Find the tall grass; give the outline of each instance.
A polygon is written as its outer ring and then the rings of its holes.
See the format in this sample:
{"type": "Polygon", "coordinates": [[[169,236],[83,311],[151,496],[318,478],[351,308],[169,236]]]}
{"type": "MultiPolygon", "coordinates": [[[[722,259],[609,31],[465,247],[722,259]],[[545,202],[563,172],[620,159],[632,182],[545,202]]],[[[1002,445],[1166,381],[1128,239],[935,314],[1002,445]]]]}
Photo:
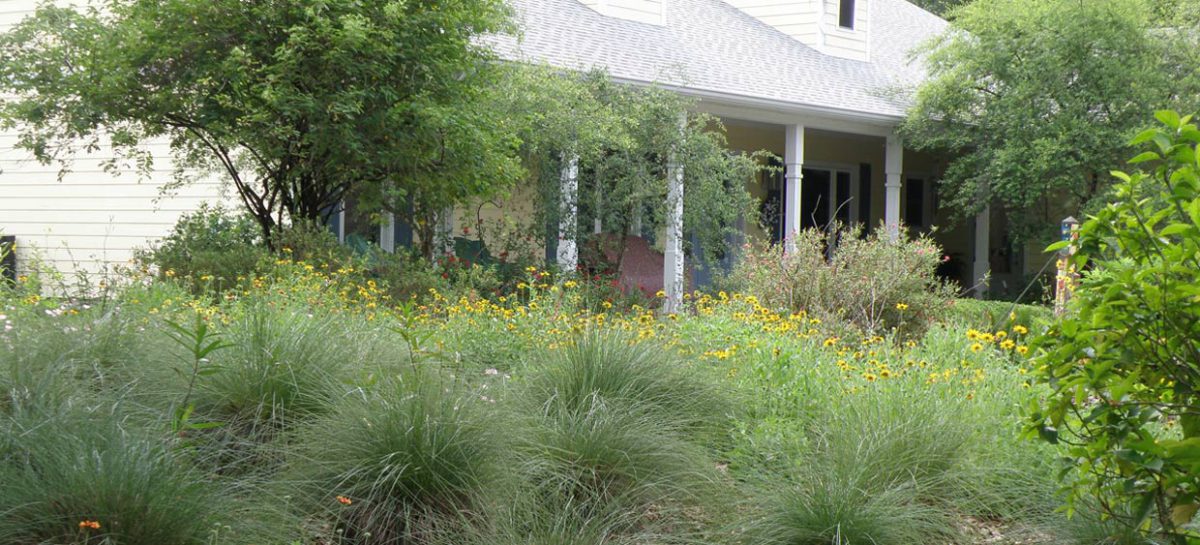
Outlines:
{"type": "Polygon", "coordinates": [[[288,462],[285,479],[296,487],[298,509],[334,525],[342,538],[351,543],[377,543],[382,544],[425,543],[477,516],[499,478],[501,453],[494,429],[475,396],[466,395],[452,383],[432,373],[410,372],[388,380],[378,388],[343,400],[332,413],[303,428],[288,462]]]}
{"type": "Polygon", "coordinates": [[[5,440],[0,459],[0,543],[109,543],[125,545],[206,544],[214,523],[230,522],[223,517],[224,502],[219,488],[175,457],[162,443],[135,429],[126,429],[119,414],[78,409],[50,412],[39,409],[19,412],[4,422],[5,440]],[[96,529],[85,526],[95,522],[96,529]]]}

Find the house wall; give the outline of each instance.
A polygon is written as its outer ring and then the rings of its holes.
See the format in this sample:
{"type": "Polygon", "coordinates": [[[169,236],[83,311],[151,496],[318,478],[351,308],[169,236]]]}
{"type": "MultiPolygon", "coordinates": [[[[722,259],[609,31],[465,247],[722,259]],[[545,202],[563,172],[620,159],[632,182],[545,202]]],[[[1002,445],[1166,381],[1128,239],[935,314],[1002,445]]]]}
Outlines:
{"type": "MultiPolygon", "coordinates": [[[[876,229],[884,219],[885,201],[884,138],[811,130],[805,136],[805,163],[810,165],[843,166],[857,173],[862,162],[870,165],[871,175],[870,216],[865,223],[876,229]]],[[[932,235],[948,255],[961,262],[960,284],[969,281],[972,243],[972,225],[949,225],[949,210],[935,208],[932,202],[925,209],[931,213],[931,223],[935,226],[932,235]]],[[[782,157],[784,152],[784,127],[760,124],[745,124],[734,121],[726,121],[729,144],[732,149],[749,152],[763,149],[782,157]]],[[[906,150],[904,158],[904,177],[921,177],[927,180],[927,198],[934,200],[931,191],[943,168],[941,161],[933,155],[906,150]]],[[[760,226],[747,224],[747,235],[764,241],[768,234],[760,226]]],[[[766,198],[766,188],[759,184],[751,184],[748,189],[758,199],[766,198]]],[[[901,186],[901,219],[905,219],[905,204],[909,198],[907,186],[901,186]]],[[[992,232],[993,240],[1001,239],[1004,233],[994,228],[992,232]]]]}
{"type": "Polygon", "coordinates": [[[859,60],[869,60],[869,48],[870,0],[856,0],[854,23],[853,29],[842,28],[839,24],[840,0],[724,0],[729,4],[801,42],[826,54],[859,60]]]}
{"type": "MultiPolygon", "coordinates": [[[[215,176],[201,176],[197,182],[182,188],[173,195],[164,196],[160,190],[174,178],[167,143],[158,141],[145,147],[155,156],[154,168],[148,177],[140,180],[130,164],[124,174],[117,176],[104,171],[101,162],[112,158],[111,152],[103,148],[95,153],[79,154],[68,173],[59,182],[60,165],[40,165],[26,152],[16,149],[18,131],[4,130],[0,132],[0,233],[16,236],[18,268],[26,273],[37,261],[70,277],[79,272],[94,274],[114,265],[130,261],[133,251],[168,233],[181,214],[196,209],[202,201],[222,201],[221,180],[215,176]]],[[[0,0],[0,32],[6,31],[36,9],[37,0],[0,0]]]]}

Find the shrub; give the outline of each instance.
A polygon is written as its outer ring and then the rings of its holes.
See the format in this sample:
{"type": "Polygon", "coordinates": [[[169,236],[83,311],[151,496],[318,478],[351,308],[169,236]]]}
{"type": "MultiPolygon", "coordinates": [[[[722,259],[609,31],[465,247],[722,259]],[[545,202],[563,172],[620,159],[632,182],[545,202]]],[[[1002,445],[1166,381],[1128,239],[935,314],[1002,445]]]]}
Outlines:
{"type": "Polygon", "coordinates": [[[925,235],[913,240],[902,234],[898,241],[891,241],[882,228],[864,237],[856,230],[837,230],[832,238],[824,230],[810,229],[799,232],[792,241],[795,251],[785,251],[785,245],[764,246],[750,243],[730,276],[731,287],[752,294],[770,308],[803,311],[822,320],[848,323],[868,335],[882,334],[896,327],[907,333],[919,333],[932,321],[942,316],[947,302],[953,295],[954,289],[937,278],[936,271],[943,254],[940,248],[925,235]],[[836,246],[830,251],[828,242],[837,239],[836,246]]]}
{"type": "Polygon", "coordinates": [[[1135,157],[1130,163],[1152,163],[1154,170],[1128,174],[1116,172],[1115,201],[1079,227],[1077,254],[1064,258],[1071,267],[1092,266],[1075,292],[1069,314],[1051,328],[1041,344],[1044,351],[1040,376],[1054,391],[1043,402],[1030,404],[1030,430],[1052,443],[1067,438],[1073,501],[1088,500],[1093,493],[1105,514],[1136,529],[1154,533],[1174,544],[1200,540],[1200,530],[1192,522],[1200,506],[1200,306],[1196,303],[1200,279],[1200,130],[1190,119],[1171,112],[1157,112],[1160,127],[1148,129],[1133,140],[1134,145],[1146,144],[1151,149],[1135,157]]]}
{"type": "Polygon", "coordinates": [[[319,268],[333,270],[352,264],[355,258],[353,250],[349,247],[340,243],[334,233],[327,227],[304,221],[300,221],[278,229],[275,242],[278,249],[291,259],[311,264],[319,268]]]}
{"type": "Polygon", "coordinates": [[[136,252],[138,260],[157,269],[159,277],[175,277],[186,281],[197,290],[225,290],[235,285],[240,277],[252,277],[267,253],[260,245],[260,230],[251,218],[245,215],[236,215],[222,207],[203,204],[196,211],[183,215],[169,234],[150,248],[136,252]]]}
{"type": "Polygon", "coordinates": [[[486,493],[491,491],[498,474],[500,453],[492,424],[486,419],[475,396],[468,396],[437,376],[413,370],[388,381],[375,391],[361,392],[341,402],[336,411],[303,429],[289,461],[288,477],[299,487],[300,507],[335,525],[343,539],[355,542],[388,544],[428,542],[480,514],[486,493]]]}

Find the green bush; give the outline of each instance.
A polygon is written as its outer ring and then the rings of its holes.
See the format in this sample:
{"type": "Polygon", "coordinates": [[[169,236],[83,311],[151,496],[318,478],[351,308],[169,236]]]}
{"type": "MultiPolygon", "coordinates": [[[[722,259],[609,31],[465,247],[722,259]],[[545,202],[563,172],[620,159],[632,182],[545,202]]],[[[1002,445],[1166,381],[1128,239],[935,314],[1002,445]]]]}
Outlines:
{"type": "Polygon", "coordinates": [[[353,543],[426,543],[463,525],[481,514],[488,493],[494,493],[500,469],[501,455],[494,425],[483,411],[478,396],[460,391],[456,385],[428,372],[410,371],[387,380],[376,389],[357,392],[338,405],[337,410],[303,429],[289,458],[286,476],[297,487],[300,509],[333,525],[343,540],[353,543]]]}
{"type": "Polygon", "coordinates": [[[1054,392],[1043,400],[1030,404],[1030,430],[1053,444],[1065,438],[1071,462],[1069,473],[1075,502],[1096,500],[1103,512],[1128,526],[1177,544],[1200,541],[1200,529],[1194,521],[1200,506],[1200,303],[1200,130],[1192,120],[1169,111],[1155,114],[1162,125],[1145,131],[1131,142],[1149,148],[1130,162],[1151,164],[1153,170],[1112,174],[1119,180],[1111,203],[1079,227],[1077,253],[1064,260],[1078,271],[1090,266],[1075,292],[1069,313],[1042,338],[1041,378],[1054,392]]]}
{"type": "Polygon", "coordinates": [[[261,246],[261,232],[250,216],[236,214],[222,207],[203,204],[196,211],[183,215],[169,234],[149,248],[137,252],[138,261],[155,269],[160,277],[171,277],[181,279],[198,291],[210,290],[223,291],[237,284],[240,278],[252,277],[268,254],[261,246]]]}
{"type": "Polygon", "coordinates": [[[935,271],[944,254],[936,243],[924,235],[913,240],[902,234],[898,241],[891,241],[883,228],[862,238],[857,230],[838,230],[832,235],[821,229],[806,229],[789,241],[796,249],[786,252],[786,245],[747,245],[741,259],[723,283],[730,289],[753,295],[766,307],[797,312],[803,311],[823,321],[846,324],[868,336],[884,334],[896,328],[907,334],[920,334],[930,323],[943,317],[947,303],[954,296],[954,288],[938,279],[935,271]],[[830,241],[835,239],[837,243],[830,253],[830,241]]]}

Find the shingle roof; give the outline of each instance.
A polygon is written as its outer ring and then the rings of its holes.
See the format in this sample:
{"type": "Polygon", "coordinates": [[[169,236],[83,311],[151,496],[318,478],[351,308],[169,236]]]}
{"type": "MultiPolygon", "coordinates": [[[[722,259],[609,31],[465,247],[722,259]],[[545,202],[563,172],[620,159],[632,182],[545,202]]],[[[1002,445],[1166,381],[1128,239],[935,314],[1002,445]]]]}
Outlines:
{"type": "Polygon", "coordinates": [[[947,22],[903,0],[873,0],[870,9],[871,61],[855,61],[823,54],[720,0],[666,0],[665,25],[654,25],[605,16],[574,0],[511,0],[521,24],[521,37],[495,36],[488,41],[506,59],[544,63],[564,68],[584,70],[603,68],[619,79],[678,86],[699,91],[743,96],[834,110],[843,110],[897,118],[903,115],[906,100],[887,90],[916,83],[923,77],[923,68],[907,59],[908,50],[944,30],[947,22]]]}

